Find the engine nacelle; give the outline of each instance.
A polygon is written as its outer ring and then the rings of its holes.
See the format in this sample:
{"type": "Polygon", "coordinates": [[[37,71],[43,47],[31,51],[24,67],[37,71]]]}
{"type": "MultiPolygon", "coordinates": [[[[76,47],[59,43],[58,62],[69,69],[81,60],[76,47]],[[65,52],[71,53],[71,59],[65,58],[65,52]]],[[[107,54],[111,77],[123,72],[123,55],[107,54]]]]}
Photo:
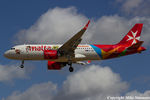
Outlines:
{"type": "Polygon", "coordinates": [[[57,50],[44,50],[44,59],[57,59],[58,58],[58,54],[57,50]]]}
{"type": "Polygon", "coordinates": [[[48,70],[61,70],[61,68],[65,66],[65,63],[57,62],[52,61],[48,61],[48,70]]]}

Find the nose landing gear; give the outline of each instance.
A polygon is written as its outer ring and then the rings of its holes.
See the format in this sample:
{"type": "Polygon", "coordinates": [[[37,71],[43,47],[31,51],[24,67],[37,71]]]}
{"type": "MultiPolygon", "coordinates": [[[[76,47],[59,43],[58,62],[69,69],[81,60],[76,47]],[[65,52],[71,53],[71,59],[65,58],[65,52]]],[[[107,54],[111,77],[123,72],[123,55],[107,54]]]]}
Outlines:
{"type": "Polygon", "coordinates": [[[24,68],[24,60],[23,60],[20,66],[20,68],[24,68]]]}

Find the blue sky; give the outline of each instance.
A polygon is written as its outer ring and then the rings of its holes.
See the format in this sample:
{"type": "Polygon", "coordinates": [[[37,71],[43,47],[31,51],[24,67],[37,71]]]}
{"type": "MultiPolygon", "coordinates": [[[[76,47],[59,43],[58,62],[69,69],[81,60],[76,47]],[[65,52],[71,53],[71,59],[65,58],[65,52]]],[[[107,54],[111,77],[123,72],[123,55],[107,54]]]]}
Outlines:
{"type": "MultiPolygon", "coordinates": [[[[48,82],[52,82],[53,84],[57,84],[57,91],[65,91],[62,89],[64,86],[64,82],[68,83],[68,77],[73,77],[78,73],[83,72],[87,70],[91,67],[96,65],[104,69],[107,65],[115,75],[119,75],[120,79],[120,85],[124,82],[128,83],[128,88],[125,89],[124,94],[135,90],[142,94],[149,90],[150,86],[149,59],[149,46],[150,40],[149,29],[146,28],[150,26],[150,15],[147,14],[149,10],[149,6],[147,6],[150,2],[148,1],[134,0],[128,1],[130,0],[121,1],[123,0],[94,0],[90,1],[84,0],[38,0],[24,0],[26,1],[16,0],[11,1],[9,0],[0,0],[0,10],[1,14],[0,19],[0,28],[1,37],[0,42],[1,46],[0,65],[2,69],[0,74],[3,77],[0,77],[0,98],[4,98],[7,100],[16,100],[10,97],[13,96],[19,98],[23,98],[25,91],[29,89],[36,84],[40,84],[48,82]],[[3,57],[3,53],[11,47],[15,45],[13,41],[18,41],[18,43],[22,43],[22,45],[24,41],[31,41],[32,38],[28,39],[27,37],[33,34],[37,35],[35,33],[31,28],[33,26],[39,26],[45,24],[44,26],[51,25],[49,19],[46,24],[41,21],[45,19],[45,16],[53,15],[56,12],[61,14],[62,8],[66,14],[64,17],[75,15],[75,20],[79,20],[73,25],[73,31],[67,27],[61,36],[56,37],[59,34],[55,34],[55,40],[52,39],[54,34],[50,32],[42,35],[46,35],[50,33],[49,38],[49,43],[57,43],[57,40],[62,43],[64,42],[65,32],[71,32],[71,34],[75,34],[74,32],[78,31],[83,24],[88,20],[86,19],[92,19],[91,25],[86,35],[90,35],[90,32],[96,36],[87,37],[92,43],[96,42],[101,43],[105,43],[116,42],[121,39],[120,37],[129,31],[129,30],[136,22],[144,23],[143,34],[143,40],[147,42],[143,45],[148,49],[145,51],[141,54],[137,54],[124,57],[117,59],[113,59],[105,61],[96,61],[92,64],[84,68],[74,64],[76,70],[73,74],[68,72],[68,67],[67,67],[60,71],[47,71],[47,61],[25,61],[25,69],[18,68],[20,61],[14,61],[7,59],[3,57]],[[110,25],[115,27],[115,23],[119,23],[119,28],[111,28],[110,25]],[[14,95],[15,91],[20,91],[20,96],[14,95]],[[145,12],[139,13],[143,10],[138,5],[144,6],[145,12]],[[26,35],[20,35],[20,31],[25,30],[23,33],[26,35]],[[104,25],[107,31],[102,29],[104,25]],[[9,74],[7,75],[1,72],[6,72],[9,74]],[[94,24],[97,24],[96,28],[95,29],[94,24]],[[69,11],[65,10],[69,7],[69,11]],[[10,66],[12,70],[8,70],[10,66]],[[131,1],[135,2],[133,5],[131,1]],[[23,38],[17,38],[21,36],[23,38]],[[21,71],[21,73],[18,72],[21,71]]],[[[65,23],[74,23],[74,21],[70,22],[69,17],[65,19],[69,22],[65,23]]],[[[54,21],[53,26],[54,23],[58,23],[59,18],[58,16],[58,20],[54,21]]],[[[39,29],[39,34],[44,31],[39,29]]],[[[32,39],[36,41],[39,37],[32,39]]],[[[56,30],[51,32],[57,32],[56,30]]]]}

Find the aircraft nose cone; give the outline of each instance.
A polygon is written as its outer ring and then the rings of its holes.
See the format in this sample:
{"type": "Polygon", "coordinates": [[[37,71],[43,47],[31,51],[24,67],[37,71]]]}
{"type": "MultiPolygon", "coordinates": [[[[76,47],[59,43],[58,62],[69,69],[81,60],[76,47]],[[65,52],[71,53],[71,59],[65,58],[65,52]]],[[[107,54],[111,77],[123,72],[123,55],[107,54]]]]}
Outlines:
{"type": "Polygon", "coordinates": [[[8,58],[9,56],[9,52],[7,51],[4,53],[4,57],[8,58]]]}

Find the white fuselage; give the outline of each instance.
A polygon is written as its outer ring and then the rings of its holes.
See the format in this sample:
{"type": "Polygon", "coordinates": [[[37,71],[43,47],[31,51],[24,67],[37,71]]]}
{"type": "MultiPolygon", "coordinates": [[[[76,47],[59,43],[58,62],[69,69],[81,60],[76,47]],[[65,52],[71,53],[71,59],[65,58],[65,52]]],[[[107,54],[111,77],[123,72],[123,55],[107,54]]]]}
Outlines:
{"type": "MultiPolygon", "coordinates": [[[[4,56],[10,59],[23,60],[47,60],[59,62],[66,62],[68,61],[67,57],[59,57],[56,59],[45,59],[44,56],[44,50],[57,50],[63,45],[48,45],[44,44],[34,45],[28,44],[30,45],[20,45],[12,47],[11,49],[5,52],[4,56]]],[[[92,49],[91,45],[78,45],[78,46],[75,50],[75,57],[71,60],[77,62],[75,61],[91,60],[100,60],[100,58],[93,48],[92,49]]]]}

